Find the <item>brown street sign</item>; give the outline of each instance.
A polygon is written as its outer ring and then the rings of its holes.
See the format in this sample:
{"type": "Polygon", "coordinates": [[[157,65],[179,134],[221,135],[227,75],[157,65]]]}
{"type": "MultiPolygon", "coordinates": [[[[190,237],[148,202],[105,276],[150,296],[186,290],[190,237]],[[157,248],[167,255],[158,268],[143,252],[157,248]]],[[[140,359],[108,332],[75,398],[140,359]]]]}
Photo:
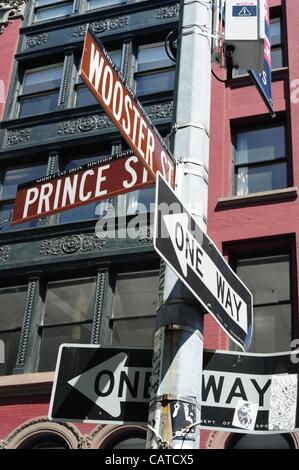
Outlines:
{"type": "Polygon", "coordinates": [[[106,199],[113,196],[140,189],[154,184],[154,179],[149,177],[148,173],[138,158],[129,151],[116,156],[112,156],[63,172],[39,179],[18,187],[12,219],[13,225],[44,217],[89,203],[106,199]]]}
{"type": "Polygon", "coordinates": [[[171,187],[174,187],[175,166],[174,161],[169,152],[162,138],[155,127],[154,127],[139,101],[121,76],[107,52],[99,40],[92,31],[88,30],[86,34],[82,59],[81,70],[81,74],[82,78],[108,115],[133,151],[135,155],[139,157],[151,175],[155,178],[156,173],[159,171],[171,187]]]}

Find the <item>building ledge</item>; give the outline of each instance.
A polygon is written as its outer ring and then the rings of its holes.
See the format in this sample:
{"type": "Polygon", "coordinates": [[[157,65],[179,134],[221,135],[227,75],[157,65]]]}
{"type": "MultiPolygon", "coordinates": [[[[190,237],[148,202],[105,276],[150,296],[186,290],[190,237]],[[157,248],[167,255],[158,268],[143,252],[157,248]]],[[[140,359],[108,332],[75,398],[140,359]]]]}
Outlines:
{"type": "Polygon", "coordinates": [[[289,187],[289,188],[278,190],[255,193],[243,196],[234,196],[223,198],[218,198],[216,208],[218,210],[230,208],[236,208],[240,206],[250,205],[265,204],[269,202],[281,202],[285,200],[292,200],[298,198],[298,187],[289,187]]]}
{"type": "Polygon", "coordinates": [[[54,378],[54,372],[47,372],[45,373],[40,373],[20,374],[0,377],[0,398],[16,397],[34,395],[50,395],[54,378]]]}

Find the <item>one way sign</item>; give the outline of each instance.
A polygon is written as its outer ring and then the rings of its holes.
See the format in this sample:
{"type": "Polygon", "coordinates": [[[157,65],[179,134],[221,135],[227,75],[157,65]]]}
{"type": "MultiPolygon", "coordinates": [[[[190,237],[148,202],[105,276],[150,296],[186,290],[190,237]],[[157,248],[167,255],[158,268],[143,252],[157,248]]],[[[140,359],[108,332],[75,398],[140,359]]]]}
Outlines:
{"type": "Polygon", "coordinates": [[[49,410],[49,420],[117,424],[134,424],[147,422],[150,380],[152,368],[152,350],[148,349],[114,348],[103,348],[92,345],[62,344],[59,350],[55,376],[49,410]]]}
{"type": "Polygon", "coordinates": [[[229,266],[210,238],[203,233],[199,226],[184,207],[175,194],[159,174],[156,193],[154,247],[158,253],[174,271],[177,275],[230,337],[238,345],[244,350],[248,350],[252,335],[252,296],[250,292],[229,266]]]}

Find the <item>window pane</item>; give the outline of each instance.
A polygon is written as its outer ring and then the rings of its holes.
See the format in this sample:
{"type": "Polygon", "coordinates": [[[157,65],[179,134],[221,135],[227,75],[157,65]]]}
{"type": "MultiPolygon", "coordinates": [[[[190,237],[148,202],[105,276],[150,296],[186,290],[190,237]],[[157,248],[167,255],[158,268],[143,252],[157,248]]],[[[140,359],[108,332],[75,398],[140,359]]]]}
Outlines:
{"type": "Polygon", "coordinates": [[[123,320],[116,320],[113,322],[112,341],[112,346],[142,347],[152,347],[155,329],[156,321],[156,317],[150,317],[146,318],[135,318],[123,320]]]}
{"type": "Polygon", "coordinates": [[[153,209],[153,205],[155,201],[155,187],[150,187],[144,189],[131,192],[125,195],[127,199],[127,215],[133,215],[137,213],[143,213],[150,212],[151,209],[153,209]]]}
{"type": "Polygon", "coordinates": [[[21,286],[17,287],[1,288],[0,291],[0,331],[8,330],[17,328],[21,327],[25,308],[27,293],[27,286],[21,286]]]}
{"type": "Polygon", "coordinates": [[[274,48],[276,49],[272,49],[271,54],[272,65],[272,69],[275,69],[283,67],[283,55],[282,48],[274,48]]]}
{"type": "Polygon", "coordinates": [[[0,375],[10,375],[15,367],[20,338],[20,333],[25,309],[27,294],[27,286],[21,286],[17,287],[0,288],[0,340],[4,341],[5,353],[5,363],[0,365],[0,375]],[[4,334],[3,331],[10,330],[14,330],[17,329],[17,331],[6,332],[4,334]]]}
{"type": "Polygon", "coordinates": [[[237,272],[243,281],[250,290],[253,296],[254,305],[260,305],[268,303],[276,303],[290,300],[289,258],[288,254],[280,256],[261,258],[246,260],[239,260],[238,265],[237,272]]]}
{"type": "Polygon", "coordinates": [[[13,226],[10,221],[10,217],[14,208],[14,203],[9,203],[4,204],[0,204],[0,232],[9,231],[14,230],[12,231],[23,230],[27,228],[32,228],[43,224],[43,221],[39,219],[30,221],[28,222],[13,226]],[[4,223],[2,222],[7,221],[4,223]]]}
{"type": "Polygon", "coordinates": [[[56,110],[58,106],[58,101],[59,93],[60,92],[56,91],[51,93],[38,95],[20,99],[20,106],[19,117],[23,117],[28,116],[41,114],[56,110]]]}
{"type": "Polygon", "coordinates": [[[48,328],[43,328],[42,333],[39,368],[38,369],[40,372],[53,371],[55,368],[59,346],[64,343],[77,343],[86,344],[90,343],[92,324],[90,323],[82,325],[73,325],[48,328]]]}
{"type": "Polygon", "coordinates": [[[36,22],[43,21],[56,18],[68,16],[72,14],[73,10],[73,2],[67,2],[69,3],[64,3],[61,5],[55,5],[51,7],[41,8],[37,10],[36,14],[36,18],[35,20],[36,22]]]}
{"type": "Polygon", "coordinates": [[[111,448],[116,449],[129,449],[127,450],[134,449],[145,449],[146,445],[146,440],[141,438],[129,438],[120,442],[111,448]]]}
{"type": "Polygon", "coordinates": [[[61,3],[65,0],[37,0],[37,6],[39,7],[43,6],[50,5],[58,3],[61,3]]]}
{"type": "Polygon", "coordinates": [[[253,323],[254,333],[252,343],[249,351],[261,353],[281,352],[290,351],[291,339],[291,304],[286,305],[272,305],[268,307],[254,307],[254,318],[253,323]]]}
{"type": "Polygon", "coordinates": [[[137,95],[143,95],[152,93],[156,93],[166,91],[170,91],[174,89],[175,71],[173,70],[167,70],[169,71],[162,72],[136,77],[136,91],[137,95]]]}
{"type": "Polygon", "coordinates": [[[25,444],[17,448],[21,449],[69,449],[69,447],[64,439],[59,436],[49,434],[49,436],[45,433],[43,434],[38,436],[28,440],[26,440],[25,444]]]}
{"type": "Polygon", "coordinates": [[[113,312],[113,318],[136,317],[143,317],[156,314],[156,301],[158,289],[158,272],[150,272],[148,273],[125,274],[117,276],[115,298],[113,312]]]}
{"type": "Polygon", "coordinates": [[[61,212],[59,219],[60,223],[69,223],[75,221],[80,221],[92,219],[100,217],[102,212],[101,208],[102,206],[102,201],[99,202],[86,204],[82,206],[72,209],[61,212]]]}
{"type": "Polygon", "coordinates": [[[88,0],[89,2],[89,7],[90,9],[101,8],[118,4],[122,4],[126,3],[126,0],[88,0]]]}
{"type": "Polygon", "coordinates": [[[270,434],[272,435],[235,435],[230,439],[228,448],[231,449],[292,449],[295,447],[289,441],[288,436],[286,435],[270,434]]]}
{"type": "Polygon", "coordinates": [[[277,19],[271,20],[270,25],[270,38],[271,46],[276,45],[278,45],[282,43],[281,25],[281,21],[280,18],[275,18],[277,19]]]}
{"type": "Polygon", "coordinates": [[[14,332],[0,333],[0,340],[4,341],[5,349],[5,363],[3,364],[0,363],[0,376],[5,375],[11,375],[16,365],[17,356],[20,339],[21,330],[19,330],[14,332]]]}
{"type": "Polygon", "coordinates": [[[5,171],[2,181],[1,200],[11,199],[15,198],[18,185],[34,180],[46,175],[47,169],[47,164],[42,164],[44,165],[25,167],[27,168],[21,168],[9,169],[5,171]]]}
{"type": "Polygon", "coordinates": [[[159,68],[173,66],[174,64],[169,58],[166,53],[164,43],[163,45],[141,46],[138,51],[137,62],[137,72],[140,72],[154,69],[159,68]]]}
{"type": "Polygon", "coordinates": [[[65,281],[51,282],[48,285],[46,301],[46,312],[45,314],[44,325],[63,323],[68,323],[88,320],[92,318],[93,312],[96,283],[95,278],[89,278],[83,279],[65,281]]]}
{"type": "Polygon", "coordinates": [[[276,190],[285,188],[288,186],[287,169],[287,163],[280,163],[282,164],[277,164],[246,168],[239,168],[237,176],[237,195],[244,195],[266,191],[276,190]]]}
{"type": "Polygon", "coordinates": [[[285,129],[283,125],[279,127],[267,128],[244,132],[239,132],[237,135],[237,164],[244,164],[265,161],[269,161],[286,157],[285,140],[285,129]]]}
{"type": "Polygon", "coordinates": [[[288,255],[262,258],[247,260],[239,260],[237,268],[237,274],[243,281],[253,294],[254,312],[253,326],[254,332],[250,350],[259,353],[281,352],[290,350],[291,336],[291,330],[292,308],[290,300],[290,261],[288,255]]]}
{"type": "Polygon", "coordinates": [[[83,106],[93,105],[98,104],[96,105],[100,106],[99,102],[97,100],[90,91],[87,86],[81,86],[77,88],[77,93],[76,106],[80,107],[83,106]]]}
{"type": "Polygon", "coordinates": [[[8,230],[11,226],[11,224],[9,220],[12,213],[12,211],[14,207],[14,203],[9,203],[11,204],[0,204],[0,232],[8,230]]]}
{"type": "Polygon", "coordinates": [[[63,64],[59,64],[54,66],[41,69],[29,70],[25,72],[24,79],[24,91],[28,91],[25,89],[30,86],[31,87],[41,84],[43,85],[43,90],[59,87],[62,75],[63,64]]]}

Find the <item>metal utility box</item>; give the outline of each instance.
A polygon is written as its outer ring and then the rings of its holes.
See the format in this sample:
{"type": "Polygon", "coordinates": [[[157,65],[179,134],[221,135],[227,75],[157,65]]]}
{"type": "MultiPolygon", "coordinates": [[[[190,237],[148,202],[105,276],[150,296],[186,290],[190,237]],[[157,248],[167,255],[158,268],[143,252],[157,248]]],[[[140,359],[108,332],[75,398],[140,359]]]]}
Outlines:
{"type": "Polygon", "coordinates": [[[264,0],[241,1],[233,0],[226,0],[225,5],[225,46],[227,51],[232,51],[232,55],[233,65],[241,69],[255,69],[261,72],[263,70],[264,62],[265,23],[265,9],[264,0]]]}

